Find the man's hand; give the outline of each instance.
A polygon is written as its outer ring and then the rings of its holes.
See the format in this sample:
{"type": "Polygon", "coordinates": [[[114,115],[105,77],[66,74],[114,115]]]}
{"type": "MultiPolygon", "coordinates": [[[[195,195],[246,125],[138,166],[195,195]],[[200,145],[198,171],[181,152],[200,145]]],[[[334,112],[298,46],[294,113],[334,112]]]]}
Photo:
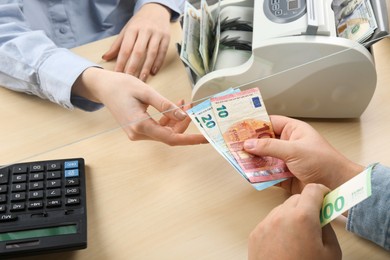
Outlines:
{"type": "Polygon", "coordinates": [[[247,140],[244,144],[244,149],[249,153],[260,156],[269,156],[278,158],[284,161],[291,172],[295,177],[283,182],[279,185],[294,194],[300,192],[307,183],[320,183],[328,187],[333,190],[339,186],[364,170],[364,167],[349,160],[328,143],[318,132],[305,122],[282,116],[270,116],[275,134],[280,138],[278,139],[268,138],[247,140]]]}
{"type": "Polygon", "coordinates": [[[319,216],[324,196],[330,190],[321,184],[308,184],[303,190],[301,194],[297,194],[292,196],[281,205],[272,210],[264,220],[257,225],[250,235],[249,242],[249,260],[261,260],[265,259],[280,260],[326,260],[330,259],[334,260],[341,259],[342,253],[336,236],[331,226],[327,225],[322,229],[319,216]]]}

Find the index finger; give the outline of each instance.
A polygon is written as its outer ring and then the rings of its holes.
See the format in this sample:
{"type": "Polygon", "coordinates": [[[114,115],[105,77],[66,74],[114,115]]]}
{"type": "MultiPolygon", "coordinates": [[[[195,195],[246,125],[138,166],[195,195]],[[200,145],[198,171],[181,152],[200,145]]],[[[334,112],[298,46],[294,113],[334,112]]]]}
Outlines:
{"type": "Polygon", "coordinates": [[[276,135],[280,136],[283,132],[287,130],[287,132],[291,133],[297,125],[307,124],[302,121],[297,120],[292,118],[287,117],[278,115],[270,115],[270,119],[272,124],[273,129],[276,135]]]}
{"type": "Polygon", "coordinates": [[[140,91],[136,92],[135,98],[136,98],[145,104],[148,104],[152,106],[169,118],[172,119],[176,120],[181,121],[187,118],[187,114],[185,112],[172,102],[164,97],[156,91],[149,86],[144,83],[145,88],[140,89],[140,91]]]}

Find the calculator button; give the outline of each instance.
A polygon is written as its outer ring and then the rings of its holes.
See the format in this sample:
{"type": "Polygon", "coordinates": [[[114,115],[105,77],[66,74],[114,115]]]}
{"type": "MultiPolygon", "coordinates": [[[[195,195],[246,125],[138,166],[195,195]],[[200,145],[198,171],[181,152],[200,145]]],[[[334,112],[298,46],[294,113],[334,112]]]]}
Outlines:
{"type": "Polygon", "coordinates": [[[14,203],[16,204],[11,204],[10,212],[11,211],[20,211],[25,209],[25,204],[23,203],[14,203]]]}
{"type": "Polygon", "coordinates": [[[11,200],[12,202],[17,201],[21,201],[25,200],[26,196],[26,193],[25,192],[21,192],[19,193],[12,193],[11,196],[11,200]]]}
{"type": "Polygon", "coordinates": [[[47,206],[45,207],[60,207],[62,203],[61,200],[57,199],[55,200],[48,200],[47,202],[47,206]]]}
{"type": "Polygon", "coordinates": [[[70,170],[65,170],[65,178],[78,177],[79,175],[79,170],[77,169],[72,169],[70,170]]]}
{"type": "Polygon", "coordinates": [[[13,221],[17,219],[17,215],[13,214],[0,214],[0,222],[11,221],[13,221]]]}
{"type": "Polygon", "coordinates": [[[61,180],[49,180],[51,181],[47,181],[46,187],[49,188],[56,188],[61,187],[61,180]]]}
{"type": "Polygon", "coordinates": [[[27,166],[23,165],[18,165],[20,166],[14,166],[12,169],[12,173],[16,174],[21,173],[27,173],[27,166]]]}
{"type": "Polygon", "coordinates": [[[30,172],[43,172],[44,170],[44,165],[42,164],[34,164],[36,163],[30,165],[30,172]]]}
{"type": "Polygon", "coordinates": [[[80,193],[80,191],[78,187],[74,187],[72,188],[68,188],[66,189],[65,194],[66,196],[79,195],[80,193]]]}
{"type": "Polygon", "coordinates": [[[76,160],[72,161],[65,161],[64,166],[65,169],[73,169],[78,168],[78,161],[76,160]]]}
{"type": "Polygon", "coordinates": [[[28,209],[38,209],[43,208],[43,202],[41,201],[31,201],[33,202],[29,202],[28,205],[28,209]]]}
{"type": "Polygon", "coordinates": [[[52,190],[47,190],[46,192],[46,196],[47,198],[60,197],[61,195],[61,189],[50,189],[52,190]]]}
{"type": "Polygon", "coordinates": [[[37,191],[30,191],[29,194],[29,199],[39,199],[43,198],[43,191],[41,190],[37,191]]]}
{"type": "Polygon", "coordinates": [[[65,180],[65,185],[66,187],[73,186],[78,186],[79,184],[79,179],[77,178],[68,178],[66,179],[65,180]]]}
{"type": "Polygon", "coordinates": [[[27,177],[26,174],[19,174],[17,175],[13,175],[12,177],[12,181],[13,183],[22,182],[26,182],[27,177]]]}
{"type": "Polygon", "coordinates": [[[11,191],[25,191],[26,189],[26,183],[21,183],[19,184],[12,184],[11,189],[11,191]]]}
{"type": "Polygon", "coordinates": [[[48,172],[47,175],[47,179],[56,179],[61,178],[61,171],[54,171],[52,172],[48,172]]]}
{"type": "Polygon", "coordinates": [[[0,211],[1,213],[6,211],[6,205],[0,205],[0,211]]]}
{"type": "Polygon", "coordinates": [[[29,177],[30,179],[30,181],[39,181],[44,179],[44,175],[41,171],[40,173],[31,173],[29,177]]]}
{"type": "Polygon", "coordinates": [[[29,183],[29,189],[32,190],[38,190],[43,189],[43,182],[41,181],[37,181],[39,182],[33,182],[29,183]]]}
{"type": "Polygon", "coordinates": [[[76,205],[80,204],[80,199],[78,198],[67,198],[66,201],[65,205],[76,205]]]}
{"type": "Polygon", "coordinates": [[[4,184],[8,183],[8,178],[9,174],[8,173],[8,169],[0,169],[0,184],[4,184]]]}
{"type": "Polygon", "coordinates": [[[61,170],[61,163],[57,162],[50,162],[52,163],[48,163],[47,166],[47,170],[50,171],[57,170],[61,170]]]}
{"type": "Polygon", "coordinates": [[[3,195],[0,195],[0,203],[3,203],[7,201],[7,196],[5,194],[1,194],[3,195]]]}
{"type": "Polygon", "coordinates": [[[6,193],[7,191],[7,185],[0,185],[0,193],[6,193]]]}

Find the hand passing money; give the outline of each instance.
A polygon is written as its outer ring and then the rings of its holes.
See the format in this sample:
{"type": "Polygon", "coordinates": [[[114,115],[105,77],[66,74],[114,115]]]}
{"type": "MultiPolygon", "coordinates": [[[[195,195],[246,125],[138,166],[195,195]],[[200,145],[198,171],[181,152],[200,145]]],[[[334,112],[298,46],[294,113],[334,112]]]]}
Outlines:
{"type": "Polygon", "coordinates": [[[248,181],[258,190],[267,188],[292,176],[283,161],[276,158],[268,157],[260,157],[249,154],[243,150],[243,144],[246,139],[253,138],[273,138],[275,137],[270,120],[257,87],[249,90],[242,91],[230,89],[220,93],[187,111],[192,120],[201,132],[215,149],[248,181]]]}

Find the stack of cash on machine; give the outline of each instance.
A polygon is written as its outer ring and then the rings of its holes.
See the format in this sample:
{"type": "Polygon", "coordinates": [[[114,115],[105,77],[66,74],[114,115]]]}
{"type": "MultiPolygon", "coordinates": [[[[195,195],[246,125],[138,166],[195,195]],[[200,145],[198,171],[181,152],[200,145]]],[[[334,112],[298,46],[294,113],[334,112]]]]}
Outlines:
{"type": "Polygon", "coordinates": [[[255,87],[260,89],[269,113],[304,118],[357,118],[364,112],[374,94],[377,79],[374,60],[371,51],[372,44],[389,35],[389,27],[386,0],[224,0],[208,6],[206,0],[201,0],[200,8],[196,8],[187,2],[183,19],[183,37],[180,46],[180,56],[187,69],[192,85],[192,100],[196,102],[230,88],[250,89],[255,87]]]}

